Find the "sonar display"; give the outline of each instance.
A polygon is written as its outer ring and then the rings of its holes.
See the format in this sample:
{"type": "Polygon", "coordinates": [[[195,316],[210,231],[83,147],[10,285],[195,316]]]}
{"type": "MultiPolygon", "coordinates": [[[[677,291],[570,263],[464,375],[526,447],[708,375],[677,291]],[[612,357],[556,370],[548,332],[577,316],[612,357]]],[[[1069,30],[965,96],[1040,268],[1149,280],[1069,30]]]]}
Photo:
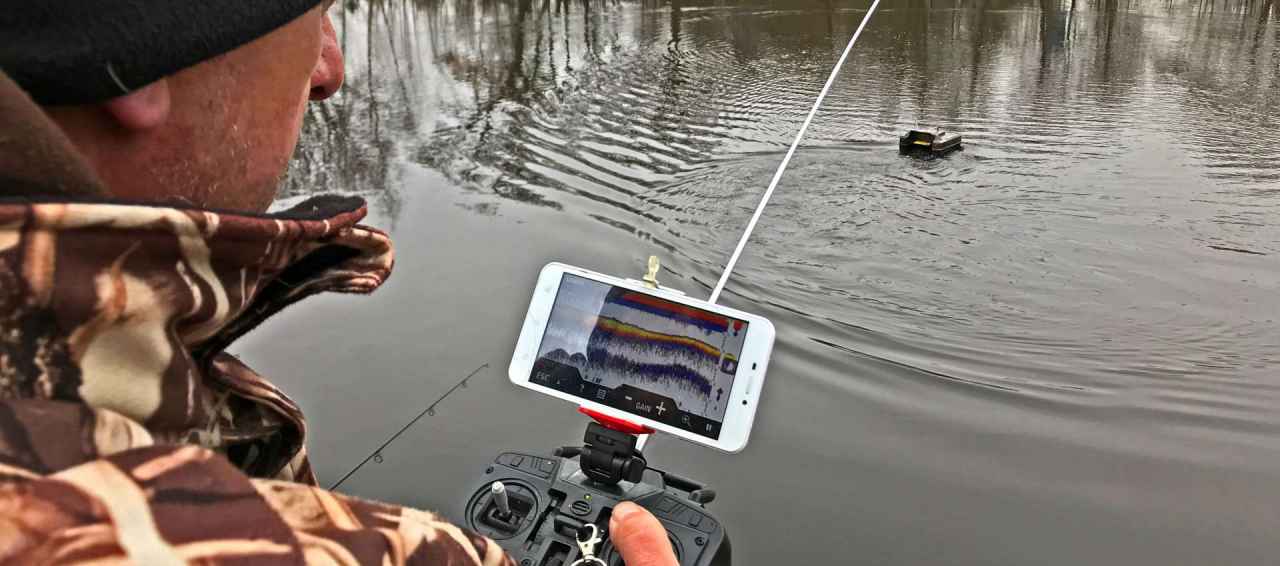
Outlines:
{"type": "Polygon", "coordinates": [[[718,438],[748,326],[744,321],[565,273],[531,375],[531,381],[713,438],[718,438]]]}

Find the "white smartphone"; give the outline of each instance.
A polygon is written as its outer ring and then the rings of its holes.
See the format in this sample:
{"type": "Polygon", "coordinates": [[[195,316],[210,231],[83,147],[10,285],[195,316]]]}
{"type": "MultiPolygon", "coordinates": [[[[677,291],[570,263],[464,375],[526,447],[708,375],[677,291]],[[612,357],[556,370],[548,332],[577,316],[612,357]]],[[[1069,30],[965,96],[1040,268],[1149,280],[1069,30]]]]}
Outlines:
{"type": "Polygon", "coordinates": [[[558,263],[548,264],[541,272],[508,373],[513,383],[584,407],[727,452],[740,452],[748,442],[775,337],[775,327],[765,318],[688,297],[673,291],[649,289],[640,282],[617,278],[558,263]]]}

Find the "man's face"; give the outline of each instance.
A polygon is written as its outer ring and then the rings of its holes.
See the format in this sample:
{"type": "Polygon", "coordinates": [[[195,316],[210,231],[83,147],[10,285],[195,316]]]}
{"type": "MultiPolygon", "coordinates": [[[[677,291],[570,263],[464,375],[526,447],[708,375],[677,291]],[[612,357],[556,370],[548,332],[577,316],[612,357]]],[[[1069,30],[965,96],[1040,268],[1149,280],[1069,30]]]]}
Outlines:
{"type": "Polygon", "coordinates": [[[338,90],[343,78],[342,55],[326,12],[331,0],[267,35],[228,53],[166,78],[171,102],[167,119],[157,126],[144,130],[132,129],[106,119],[102,107],[51,108],[49,112],[88,159],[113,197],[135,200],[184,203],[207,207],[260,212],[268,207],[295,148],[308,100],[326,98],[338,90]]]}

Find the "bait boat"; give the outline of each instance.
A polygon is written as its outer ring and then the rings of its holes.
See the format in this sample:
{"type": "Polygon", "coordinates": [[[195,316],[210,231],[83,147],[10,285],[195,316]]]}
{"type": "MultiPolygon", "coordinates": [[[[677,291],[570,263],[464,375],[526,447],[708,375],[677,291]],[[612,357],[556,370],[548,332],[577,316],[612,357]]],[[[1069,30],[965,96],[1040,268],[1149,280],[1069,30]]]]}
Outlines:
{"type": "Polygon", "coordinates": [[[961,135],[940,130],[936,131],[911,130],[900,138],[899,146],[902,153],[925,152],[936,154],[943,154],[961,147],[962,139],[961,135]]]}

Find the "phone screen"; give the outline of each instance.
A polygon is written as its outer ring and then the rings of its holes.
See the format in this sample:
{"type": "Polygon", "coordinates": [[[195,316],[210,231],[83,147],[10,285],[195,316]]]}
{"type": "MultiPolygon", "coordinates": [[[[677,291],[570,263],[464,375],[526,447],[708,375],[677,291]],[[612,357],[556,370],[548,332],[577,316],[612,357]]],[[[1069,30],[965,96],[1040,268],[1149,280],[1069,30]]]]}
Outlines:
{"type": "Polygon", "coordinates": [[[563,276],[529,381],[556,390],[718,440],[749,325],[744,321],[567,273],[563,276]]]}

